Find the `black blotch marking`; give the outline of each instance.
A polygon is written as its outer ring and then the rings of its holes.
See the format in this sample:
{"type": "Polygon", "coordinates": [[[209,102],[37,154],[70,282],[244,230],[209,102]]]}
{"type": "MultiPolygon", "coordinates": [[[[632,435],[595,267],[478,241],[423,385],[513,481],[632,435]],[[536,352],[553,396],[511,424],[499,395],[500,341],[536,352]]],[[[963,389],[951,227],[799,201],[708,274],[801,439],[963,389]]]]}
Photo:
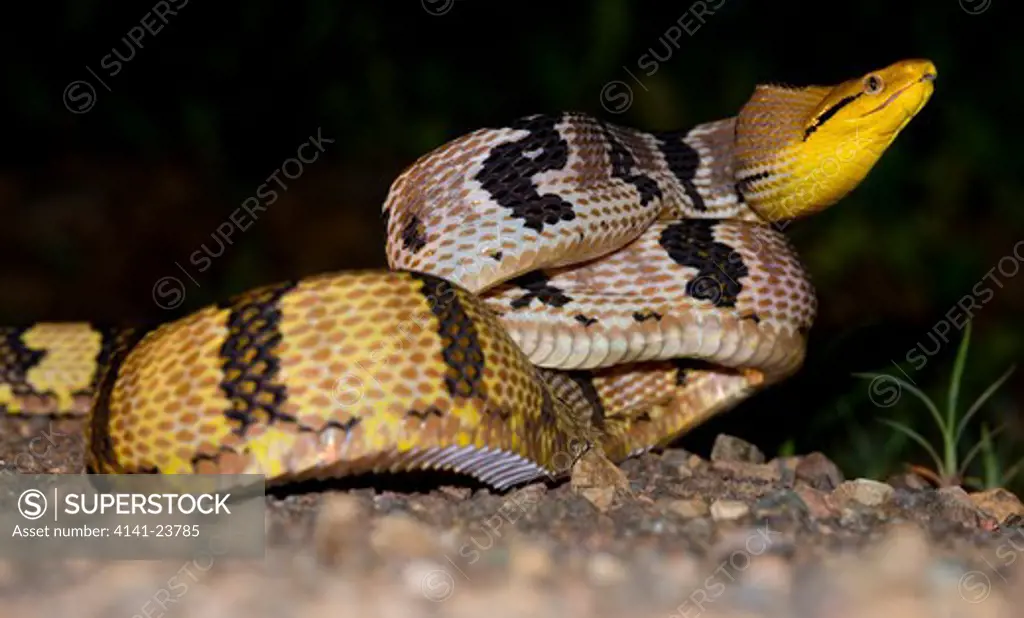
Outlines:
{"type": "Polygon", "coordinates": [[[593,382],[593,376],[591,372],[587,371],[568,371],[566,373],[569,378],[578,385],[582,394],[589,405],[591,409],[591,421],[597,430],[605,427],[606,410],[593,382]]]}
{"type": "Polygon", "coordinates": [[[636,322],[644,322],[648,320],[652,320],[659,321],[663,318],[663,315],[657,312],[650,310],[646,310],[642,312],[634,312],[632,316],[636,322]]]}
{"type": "Polygon", "coordinates": [[[760,316],[755,313],[752,313],[747,315],[743,315],[741,319],[747,319],[752,321],[756,324],[760,324],[761,320],[760,316]]]}
{"type": "Polygon", "coordinates": [[[500,261],[503,257],[503,252],[501,251],[495,251],[489,255],[490,258],[496,261],[500,261]]]}
{"type": "Polygon", "coordinates": [[[585,327],[589,327],[589,326],[597,323],[599,319],[589,317],[582,314],[578,314],[574,316],[575,321],[581,324],[585,327]]]}
{"type": "Polygon", "coordinates": [[[295,287],[295,283],[289,282],[259,288],[232,298],[222,307],[230,310],[227,323],[229,332],[219,351],[223,376],[219,387],[231,403],[231,408],[223,414],[235,426],[232,431],[243,438],[251,425],[259,423],[271,425],[276,422],[298,423],[295,417],[280,410],[287,398],[286,386],[277,380],[281,362],[275,350],[282,337],[279,326],[282,316],[279,302],[282,296],[295,287]]]}
{"type": "Polygon", "coordinates": [[[409,215],[403,227],[401,235],[403,247],[407,250],[413,253],[417,253],[426,245],[427,241],[425,233],[425,229],[421,220],[416,215],[409,215]]]}
{"type": "Polygon", "coordinates": [[[815,132],[820,127],[843,108],[859,98],[864,93],[859,93],[845,97],[817,117],[812,124],[805,129],[803,136],[803,141],[807,140],[811,134],[815,132]]]}
{"type": "Polygon", "coordinates": [[[424,410],[415,410],[411,409],[406,412],[406,416],[415,418],[424,421],[433,416],[440,418],[444,416],[441,410],[434,406],[430,406],[424,410]]]}
{"type": "Polygon", "coordinates": [[[41,362],[47,353],[42,350],[33,350],[25,346],[22,337],[32,326],[26,327],[6,327],[0,328],[0,383],[8,384],[15,396],[44,395],[34,391],[33,387],[28,383],[27,372],[41,362]]]}
{"type": "Polygon", "coordinates": [[[683,141],[686,133],[679,131],[654,133],[660,151],[664,158],[669,169],[683,187],[685,194],[689,197],[694,209],[701,211],[707,211],[707,207],[703,198],[697,189],[694,179],[701,162],[699,153],[683,141]]]}
{"type": "Polygon", "coordinates": [[[510,302],[512,308],[521,308],[529,306],[534,298],[542,303],[554,307],[561,307],[573,300],[562,290],[549,284],[549,278],[543,272],[535,271],[511,280],[508,282],[527,291],[525,295],[510,302]]]}
{"type": "Polygon", "coordinates": [[[421,273],[410,273],[411,277],[423,283],[420,293],[427,297],[432,312],[439,322],[439,334],[443,344],[442,356],[448,368],[445,377],[445,383],[449,394],[453,397],[487,399],[483,381],[484,355],[478,336],[476,326],[462,305],[451,283],[437,277],[421,273]],[[436,300],[443,296],[449,297],[449,302],[440,302],[436,300]]]}
{"type": "Polygon", "coordinates": [[[609,155],[612,171],[612,176],[635,186],[640,195],[640,204],[645,207],[654,200],[663,198],[663,192],[655,180],[648,175],[633,172],[637,165],[636,160],[630,151],[614,136],[609,125],[602,122],[600,127],[604,137],[610,146],[609,155]]]}
{"type": "Polygon", "coordinates": [[[745,193],[754,183],[767,178],[771,175],[769,171],[762,171],[740,179],[735,183],[735,189],[739,197],[740,201],[745,201],[745,193]]]}
{"type": "Polygon", "coordinates": [[[734,307],[742,290],[740,280],[750,274],[739,253],[727,245],[714,240],[713,229],[721,221],[709,219],[688,219],[669,225],[663,230],[659,242],[673,261],[680,265],[697,269],[697,276],[687,282],[685,292],[694,299],[710,301],[717,307],[734,307]]]}
{"type": "Polygon", "coordinates": [[[474,177],[499,205],[510,210],[513,218],[523,219],[525,227],[541,233],[546,225],[552,226],[564,221],[573,221],[576,217],[572,204],[554,193],[540,194],[532,177],[543,172],[562,169],[567,165],[569,148],[567,142],[556,128],[562,116],[538,115],[519,119],[510,125],[512,129],[529,131],[527,135],[515,141],[501,144],[493,148],[474,177]]]}
{"type": "Polygon", "coordinates": [[[678,386],[685,385],[693,371],[709,371],[717,369],[714,364],[702,359],[688,358],[681,358],[679,359],[672,359],[671,364],[677,369],[676,384],[678,386]]]}
{"type": "Polygon", "coordinates": [[[652,421],[652,416],[651,418],[650,412],[645,410],[641,413],[632,419],[632,423],[648,423],[652,421]]]}
{"type": "Polygon", "coordinates": [[[199,453],[195,455],[189,460],[193,471],[197,471],[198,465],[202,462],[211,462],[217,464],[221,456],[226,454],[228,455],[235,454],[235,450],[229,446],[220,445],[215,453],[199,453]]]}
{"type": "Polygon", "coordinates": [[[363,421],[362,417],[353,416],[343,423],[335,420],[328,421],[325,426],[318,431],[318,433],[323,433],[326,429],[331,428],[339,429],[345,432],[346,434],[349,433],[363,421]]]}

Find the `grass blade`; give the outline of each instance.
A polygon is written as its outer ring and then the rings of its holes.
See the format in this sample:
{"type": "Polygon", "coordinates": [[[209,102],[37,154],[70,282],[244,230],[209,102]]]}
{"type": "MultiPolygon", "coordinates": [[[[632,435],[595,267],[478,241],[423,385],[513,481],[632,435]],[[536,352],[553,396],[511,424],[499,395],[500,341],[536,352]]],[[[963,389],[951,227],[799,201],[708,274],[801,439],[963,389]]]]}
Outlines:
{"type": "Polygon", "coordinates": [[[981,408],[994,393],[1012,374],[1015,370],[1017,366],[1013,365],[985,390],[972,405],[964,416],[960,420],[954,434],[954,441],[958,442],[971,419],[981,408]]]}
{"type": "Polygon", "coordinates": [[[879,421],[884,423],[904,434],[922,446],[933,460],[937,466],[936,468],[945,479],[951,476],[946,472],[956,472],[954,471],[946,471],[942,460],[934,449],[923,436],[905,424],[889,419],[879,419],[879,421]]]}
{"type": "Polygon", "coordinates": [[[935,420],[937,425],[944,434],[949,430],[946,427],[945,422],[936,406],[926,394],[915,386],[906,381],[901,378],[887,374],[873,373],[855,373],[854,376],[866,379],[876,379],[884,377],[895,381],[900,387],[905,389],[923,402],[935,420]]]}
{"type": "Polygon", "coordinates": [[[981,431],[981,439],[966,454],[957,473],[961,476],[965,474],[971,462],[978,454],[982,454],[983,471],[986,487],[990,482],[998,473],[998,462],[992,444],[992,439],[1000,433],[1006,428],[1005,424],[998,427],[994,431],[989,431],[987,424],[982,424],[981,431]]]}
{"type": "Polygon", "coordinates": [[[1001,484],[1009,484],[1015,476],[1020,473],[1022,466],[1024,466],[1024,457],[1020,458],[1002,474],[1001,484]]]}
{"type": "MultiPolygon", "coordinates": [[[[950,382],[947,405],[947,425],[952,428],[955,418],[961,383],[966,361],[972,329],[972,320],[968,319],[964,331],[957,353],[950,382]]],[[[954,444],[958,441],[954,439],[954,444]]]]}

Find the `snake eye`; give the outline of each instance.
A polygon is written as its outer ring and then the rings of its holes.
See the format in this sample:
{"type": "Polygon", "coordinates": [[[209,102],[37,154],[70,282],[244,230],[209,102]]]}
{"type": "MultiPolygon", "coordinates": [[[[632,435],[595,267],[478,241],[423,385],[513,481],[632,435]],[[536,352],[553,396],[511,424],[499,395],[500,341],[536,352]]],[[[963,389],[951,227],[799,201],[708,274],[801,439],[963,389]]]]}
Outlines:
{"type": "Polygon", "coordinates": [[[866,77],[864,81],[864,90],[866,94],[873,95],[879,94],[883,88],[883,81],[878,75],[873,74],[866,77]]]}

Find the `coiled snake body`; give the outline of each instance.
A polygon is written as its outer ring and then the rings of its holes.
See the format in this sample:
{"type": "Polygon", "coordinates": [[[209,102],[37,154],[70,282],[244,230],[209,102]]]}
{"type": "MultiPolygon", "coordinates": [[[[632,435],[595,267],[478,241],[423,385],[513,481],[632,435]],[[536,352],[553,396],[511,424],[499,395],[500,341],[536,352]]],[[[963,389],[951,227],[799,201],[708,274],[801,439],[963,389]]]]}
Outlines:
{"type": "Polygon", "coordinates": [[[559,475],[582,447],[592,447],[615,461],[658,445],[799,369],[815,309],[815,294],[793,248],[772,224],[828,207],[855,186],[931,94],[935,70],[930,62],[911,59],[833,87],[759,86],[738,116],[680,132],[653,134],[617,126],[580,114],[540,115],[458,138],[418,160],[395,181],[384,206],[390,271],[342,272],[259,288],[150,331],[101,332],[85,324],[44,324],[0,330],[0,405],[19,413],[88,412],[89,468],[101,472],[261,473],[274,482],[363,472],[437,468],[460,471],[502,488],[545,474],[559,475]]]}

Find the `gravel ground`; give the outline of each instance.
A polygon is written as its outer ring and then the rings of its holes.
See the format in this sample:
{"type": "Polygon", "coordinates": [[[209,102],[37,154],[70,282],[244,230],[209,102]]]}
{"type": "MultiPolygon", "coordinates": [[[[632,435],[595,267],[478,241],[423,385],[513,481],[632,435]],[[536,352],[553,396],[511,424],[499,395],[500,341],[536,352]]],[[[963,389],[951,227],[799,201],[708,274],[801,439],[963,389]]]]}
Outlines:
{"type": "MultiPolygon", "coordinates": [[[[1012,616],[1024,614],[1024,579],[1015,563],[1024,548],[1024,505],[1002,489],[970,495],[958,488],[934,490],[914,475],[883,482],[848,479],[821,453],[767,462],[752,445],[721,435],[709,460],[675,449],[624,463],[631,489],[574,491],[569,484],[531,484],[501,495],[452,477],[412,476],[358,480],[362,484],[304,486],[267,499],[268,549],[264,561],[216,560],[132,562],[0,563],[0,617],[280,617],[552,616],[709,617],[1012,616]]],[[[80,422],[73,420],[4,418],[0,420],[0,468],[21,472],[81,472],[80,422]]]]}

